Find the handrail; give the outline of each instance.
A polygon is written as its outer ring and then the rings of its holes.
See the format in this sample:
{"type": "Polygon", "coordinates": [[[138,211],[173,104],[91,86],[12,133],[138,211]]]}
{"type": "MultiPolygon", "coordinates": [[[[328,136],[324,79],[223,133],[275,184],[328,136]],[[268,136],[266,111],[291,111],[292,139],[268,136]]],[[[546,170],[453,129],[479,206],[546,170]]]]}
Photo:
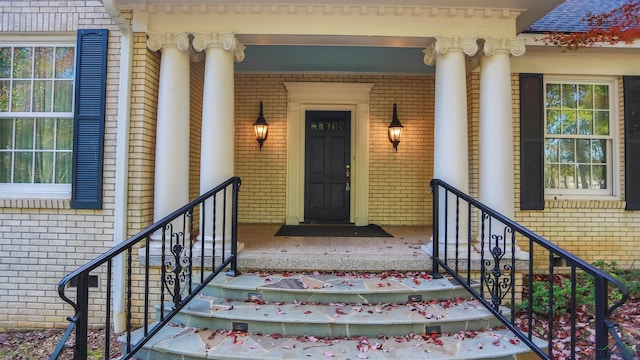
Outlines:
{"type": "Polygon", "coordinates": [[[570,284],[569,297],[571,337],[570,358],[575,358],[576,344],[576,308],[579,301],[576,286],[578,276],[588,276],[595,286],[593,306],[595,317],[595,359],[609,359],[611,352],[608,342],[611,338],[623,359],[632,359],[615,330],[617,325],[609,321],[611,314],[630,297],[626,286],[609,274],[588,263],[469,196],[440,179],[433,179],[430,184],[433,196],[433,246],[432,253],[434,277],[439,277],[441,267],[465,288],[536,354],[545,359],[553,358],[553,318],[556,314],[553,310],[558,301],[554,296],[554,262],[564,262],[568,268],[570,284]],[[545,335],[534,333],[533,308],[534,304],[533,293],[534,263],[548,263],[547,303],[537,305],[546,306],[549,325],[546,330],[546,346],[538,346],[534,338],[545,335]],[[517,323],[515,316],[516,310],[516,274],[520,267],[527,280],[528,298],[523,302],[525,319],[517,323]],[[619,299],[609,306],[609,283],[617,288],[619,299]],[[479,271],[474,281],[471,269],[479,271]],[[504,315],[506,309],[510,311],[510,318],[504,315]],[[527,266],[519,260],[528,260],[527,266]],[[479,291],[476,286],[478,280],[480,284],[479,291]],[[516,245],[516,239],[523,250],[516,245]],[[479,237],[479,241],[471,242],[479,237]],[[442,250],[440,242],[445,246],[442,250]]]}
{"type": "Polygon", "coordinates": [[[117,256],[126,256],[127,271],[126,278],[126,324],[122,360],[129,359],[165,325],[218,274],[228,268],[228,276],[237,276],[237,229],[238,193],[241,183],[240,177],[232,177],[113,248],[64,277],[58,285],[58,292],[62,300],[74,308],[74,316],[67,318],[70,323],[63,337],[49,359],[56,360],[67,348],[64,344],[75,330],[75,359],[87,359],[87,337],[89,325],[99,325],[100,318],[105,331],[105,358],[109,358],[111,318],[112,262],[117,256]],[[90,294],[90,279],[93,272],[100,274],[106,273],[107,280],[104,287],[90,294]],[[89,301],[97,299],[105,303],[105,311],[99,315],[97,320],[90,321],[89,301]],[[133,250],[144,251],[144,256],[139,255],[144,264],[138,269],[133,261],[133,250]],[[74,280],[77,288],[74,301],[64,292],[74,280]],[[133,343],[132,336],[136,325],[141,325],[142,337],[133,343]],[[164,297],[171,298],[171,310],[165,309],[164,297]],[[158,318],[153,326],[148,323],[151,316],[158,318]],[[154,300],[160,302],[159,311],[151,304],[154,300]],[[194,287],[191,280],[199,281],[199,285],[194,287]],[[133,286],[134,278],[142,286],[133,286]],[[194,227],[194,219],[198,214],[199,218],[194,227]],[[138,270],[142,273],[137,274],[133,271],[138,270]],[[134,293],[142,290],[142,294],[134,293]]]}

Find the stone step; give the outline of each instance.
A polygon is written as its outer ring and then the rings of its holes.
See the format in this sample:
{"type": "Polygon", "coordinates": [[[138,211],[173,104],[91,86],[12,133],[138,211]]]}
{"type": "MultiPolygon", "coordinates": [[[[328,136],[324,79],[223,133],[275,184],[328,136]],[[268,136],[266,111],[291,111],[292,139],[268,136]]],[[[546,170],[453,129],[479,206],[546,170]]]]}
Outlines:
{"type": "MultiPolygon", "coordinates": [[[[379,273],[324,273],[316,272],[294,273],[253,272],[234,277],[219,275],[163,329],[135,357],[139,359],[299,359],[332,357],[342,359],[513,359],[515,355],[529,352],[528,348],[522,344],[507,330],[486,330],[500,328],[502,324],[476,300],[470,298],[465,289],[450,278],[435,279],[423,272],[389,272],[379,273]]],[[[504,314],[509,315],[509,309],[502,309],[504,314]]]]}
{"type": "MultiPolygon", "coordinates": [[[[324,337],[377,336],[382,333],[389,336],[398,336],[413,333],[419,334],[433,332],[455,332],[463,330],[478,330],[497,326],[501,323],[487,310],[476,301],[459,298],[448,300],[436,300],[396,304],[386,303],[377,305],[333,303],[323,304],[303,302],[285,303],[266,303],[261,300],[253,301],[232,301],[204,295],[192,301],[180,314],[172,319],[173,323],[190,327],[231,330],[236,329],[251,333],[281,333],[288,336],[301,336],[310,335],[324,337]]],[[[165,309],[170,308],[171,304],[166,304],[165,309]]],[[[504,309],[504,313],[508,316],[508,309],[504,309]]]]}
{"type": "Polygon", "coordinates": [[[436,337],[428,335],[412,334],[394,337],[357,337],[328,339],[309,336],[290,337],[277,334],[251,334],[178,326],[170,326],[164,328],[157,336],[148,343],[144,350],[135,355],[137,359],[172,360],[177,358],[186,360],[207,359],[231,360],[252,359],[274,360],[279,359],[404,359],[420,360],[425,359],[484,359],[513,360],[515,356],[529,352],[528,348],[524,345],[507,329],[446,333],[436,337]]]}
{"type": "Polygon", "coordinates": [[[347,303],[375,304],[386,303],[403,303],[414,300],[442,300],[469,296],[467,291],[452,279],[448,278],[433,279],[429,274],[422,272],[350,273],[269,273],[251,272],[236,277],[218,276],[203,290],[202,294],[221,298],[237,300],[250,300],[258,298],[268,302],[303,302],[326,303],[338,302],[347,303]]]}

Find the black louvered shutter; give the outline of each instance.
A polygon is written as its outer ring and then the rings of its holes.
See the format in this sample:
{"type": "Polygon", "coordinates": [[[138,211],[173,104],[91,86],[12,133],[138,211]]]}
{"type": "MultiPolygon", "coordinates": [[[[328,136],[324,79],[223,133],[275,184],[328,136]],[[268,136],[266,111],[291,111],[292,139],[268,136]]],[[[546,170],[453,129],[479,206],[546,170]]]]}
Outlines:
{"type": "Polygon", "coordinates": [[[520,180],[521,184],[520,191],[520,210],[540,210],[544,209],[544,112],[543,78],[542,74],[524,74],[520,75],[520,153],[521,161],[520,180]]]}
{"type": "Polygon", "coordinates": [[[625,190],[626,210],[640,210],[640,76],[626,76],[623,78],[624,88],[624,107],[625,129],[625,190]]]}
{"type": "Polygon", "coordinates": [[[76,51],[76,64],[74,114],[73,169],[71,207],[77,209],[102,209],[103,157],[106,85],[107,45],[108,30],[104,29],[97,30],[79,30],[76,51]]]}

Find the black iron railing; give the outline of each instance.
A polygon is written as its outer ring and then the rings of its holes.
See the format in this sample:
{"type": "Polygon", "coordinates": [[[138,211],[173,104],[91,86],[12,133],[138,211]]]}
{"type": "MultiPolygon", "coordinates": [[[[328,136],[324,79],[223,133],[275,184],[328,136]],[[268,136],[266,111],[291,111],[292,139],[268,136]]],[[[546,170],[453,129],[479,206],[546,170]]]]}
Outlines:
{"type": "Polygon", "coordinates": [[[609,359],[614,353],[618,358],[633,359],[632,355],[621,339],[617,325],[612,319],[612,313],[628,299],[628,290],[623,284],[609,274],[575,256],[438,179],[431,181],[433,197],[433,275],[438,278],[441,267],[461,284],[537,355],[545,359],[561,358],[570,359],[582,358],[609,359]],[[595,349],[593,353],[576,355],[584,342],[593,342],[595,338],[595,349]],[[579,322],[578,311],[593,314],[588,324],[579,322]],[[560,333],[570,336],[554,347],[560,333]],[[563,322],[561,330],[553,322],[561,316],[563,322]],[[525,295],[519,297],[518,284],[522,284],[525,295]]]}
{"type": "Polygon", "coordinates": [[[129,359],[216,276],[226,269],[229,276],[237,276],[237,227],[238,193],[241,183],[239,177],[233,177],[154,224],[63,278],[59,284],[58,291],[62,299],[73,307],[75,315],[67,319],[71,322],[49,360],[57,359],[63,352],[74,351],[74,359],[87,359],[87,338],[89,327],[105,328],[103,357],[109,359],[115,356],[122,360],[129,359]],[[121,354],[113,354],[110,350],[112,343],[110,336],[114,304],[112,298],[115,293],[122,294],[126,327],[123,333],[119,334],[121,354]],[[115,267],[123,261],[122,280],[113,280],[119,274],[115,267]],[[107,278],[102,287],[96,280],[100,275],[107,278]],[[74,295],[65,294],[71,285],[76,287],[74,295]],[[70,347],[66,344],[76,333],[74,345],[70,347]]]}

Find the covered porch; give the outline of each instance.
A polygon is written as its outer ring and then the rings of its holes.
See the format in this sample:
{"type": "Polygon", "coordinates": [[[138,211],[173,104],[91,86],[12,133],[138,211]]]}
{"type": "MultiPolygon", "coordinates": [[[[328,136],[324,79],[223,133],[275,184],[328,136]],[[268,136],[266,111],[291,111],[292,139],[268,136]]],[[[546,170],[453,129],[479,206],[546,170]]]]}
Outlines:
{"type": "Polygon", "coordinates": [[[244,248],[238,254],[238,264],[240,271],[249,270],[273,271],[277,270],[296,271],[365,271],[378,272],[394,270],[401,271],[429,271],[431,267],[431,257],[422,250],[421,246],[428,243],[432,233],[431,226],[382,226],[382,228],[394,237],[321,237],[275,236],[281,224],[238,224],[238,240],[244,244],[244,248]]]}

